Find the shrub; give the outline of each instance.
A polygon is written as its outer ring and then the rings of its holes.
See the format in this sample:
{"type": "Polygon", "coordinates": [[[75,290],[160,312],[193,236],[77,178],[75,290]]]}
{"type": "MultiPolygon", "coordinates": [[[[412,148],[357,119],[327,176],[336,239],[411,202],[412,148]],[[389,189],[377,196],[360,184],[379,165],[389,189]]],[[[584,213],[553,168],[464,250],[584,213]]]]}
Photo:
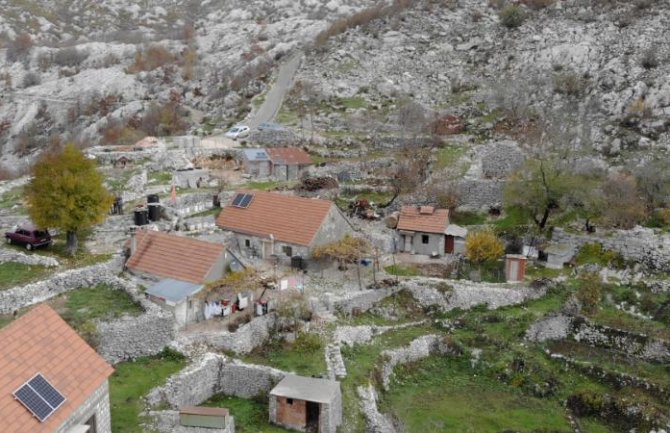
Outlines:
{"type": "Polygon", "coordinates": [[[26,88],[34,86],[40,84],[41,80],[39,74],[38,74],[34,72],[28,72],[24,77],[22,85],[23,88],[26,88]]]}
{"type": "Polygon", "coordinates": [[[10,42],[6,52],[6,60],[10,63],[26,58],[30,52],[33,46],[33,41],[30,35],[26,33],[22,33],[10,42]]]}
{"type": "Polygon", "coordinates": [[[599,303],[600,303],[602,295],[602,282],[599,274],[594,272],[585,272],[579,276],[579,288],[576,295],[578,300],[582,303],[583,309],[588,312],[592,312],[596,310],[599,303]]]}
{"type": "Polygon", "coordinates": [[[578,265],[589,264],[595,264],[603,266],[610,266],[619,269],[623,269],[625,266],[624,257],[619,253],[614,251],[606,250],[603,247],[601,243],[589,243],[582,246],[576,256],[576,261],[578,265]]]}
{"type": "Polygon", "coordinates": [[[502,9],[499,13],[499,18],[502,25],[508,28],[516,28],[522,25],[526,18],[526,14],[523,9],[523,8],[517,5],[508,5],[502,9]]]}
{"type": "Polygon", "coordinates": [[[303,332],[298,335],[293,345],[293,349],[297,352],[304,353],[309,353],[319,351],[322,349],[323,344],[321,338],[316,334],[303,332]]]}
{"type": "Polygon", "coordinates": [[[88,56],[88,52],[81,51],[74,47],[60,49],[55,55],[54,58],[54,62],[58,65],[64,67],[75,67],[80,65],[88,56]]]}
{"type": "Polygon", "coordinates": [[[660,64],[656,55],[656,50],[650,48],[642,52],[639,61],[640,66],[646,69],[651,69],[655,68],[660,64]]]}
{"type": "Polygon", "coordinates": [[[586,80],[573,71],[565,71],[555,75],[553,80],[554,84],[554,91],[557,93],[576,97],[581,95],[584,91],[586,87],[586,80]]]}
{"type": "Polygon", "coordinates": [[[555,3],[555,0],[523,0],[520,2],[529,8],[529,9],[536,10],[540,10],[545,8],[555,3]]]}
{"type": "Polygon", "coordinates": [[[466,256],[472,263],[479,264],[494,262],[504,254],[504,245],[492,230],[486,230],[478,232],[472,232],[467,235],[465,242],[466,256]]]}
{"type": "Polygon", "coordinates": [[[134,62],[128,67],[127,71],[130,73],[135,73],[143,71],[150,71],[171,63],[175,61],[175,56],[170,51],[163,47],[158,45],[151,45],[150,47],[144,50],[137,50],[135,55],[134,62]]]}

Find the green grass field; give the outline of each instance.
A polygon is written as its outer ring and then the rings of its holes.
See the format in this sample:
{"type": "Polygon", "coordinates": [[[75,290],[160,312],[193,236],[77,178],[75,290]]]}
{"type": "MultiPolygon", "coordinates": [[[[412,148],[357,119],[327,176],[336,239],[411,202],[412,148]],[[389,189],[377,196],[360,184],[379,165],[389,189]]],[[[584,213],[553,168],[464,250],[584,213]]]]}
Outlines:
{"type": "Polygon", "coordinates": [[[153,388],[163,384],[168,377],[185,367],[186,361],[181,355],[171,352],[166,351],[154,357],[142,358],[132,362],[124,362],[116,365],[114,373],[110,379],[110,401],[113,433],[144,433],[141,424],[142,420],[140,415],[144,408],[142,398],[153,388]]]}
{"type": "Polygon", "coordinates": [[[0,263],[0,290],[11,288],[17,286],[23,285],[40,280],[48,276],[51,271],[46,267],[38,265],[29,265],[11,262],[0,263]]]}
{"type": "Polygon", "coordinates": [[[102,285],[90,288],[82,288],[71,291],[65,294],[61,298],[54,301],[57,310],[66,321],[76,328],[77,326],[94,319],[110,320],[123,316],[124,314],[137,315],[141,314],[143,310],[139,305],[135,303],[129,295],[124,290],[118,290],[102,285]]]}

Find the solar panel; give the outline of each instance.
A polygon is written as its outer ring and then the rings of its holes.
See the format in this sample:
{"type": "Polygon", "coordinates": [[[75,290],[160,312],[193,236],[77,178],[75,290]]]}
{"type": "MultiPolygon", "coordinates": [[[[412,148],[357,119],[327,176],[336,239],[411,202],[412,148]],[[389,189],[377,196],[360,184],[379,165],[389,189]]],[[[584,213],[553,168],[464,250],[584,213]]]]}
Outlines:
{"type": "Polygon", "coordinates": [[[234,199],[232,203],[233,206],[239,206],[240,203],[245,196],[247,194],[237,194],[234,199]]]}
{"type": "Polygon", "coordinates": [[[252,200],[253,199],[253,195],[251,194],[246,194],[243,198],[239,205],[239,207],[243,208],[247,208],[252,200]]]}
{"type": "Polygon", "coordinates": [[[14,392],[14,396],[18,400],[42,423],[61,406],[65,401],[65,397],[52,386],[42,375],[38,373],[29,381],[14,392]]]}
{"type": "Polygon", "coordinates": [[[57,391],[40,373],[27,383],[53,408],[58,408],[65,400],[64,396],[57,391]]]}

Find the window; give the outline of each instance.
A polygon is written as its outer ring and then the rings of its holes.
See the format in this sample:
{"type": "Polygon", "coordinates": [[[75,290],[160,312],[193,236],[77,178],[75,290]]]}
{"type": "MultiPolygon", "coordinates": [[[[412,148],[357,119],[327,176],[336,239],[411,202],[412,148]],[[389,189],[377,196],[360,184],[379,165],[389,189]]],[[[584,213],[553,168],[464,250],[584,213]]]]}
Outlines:
{"type": "Polygon", "coordinates": [[[292,257],[292,247],[290,246],[284,246],[283,245],[282,250],[286,255],[287,256],[292,257]]]}
{"type": "Polygon", "coordinates": [[[192,300],[189,300],[188,303],[188,308],[191,309],[193,308],[192,300]]]}
{"type": "Polygon", "coordinates": [[[250,241],[249,239],[245,239],[245,247],[250,247],[251,245],[250,241]]]}
{"type": "Polygon", "coordinates": [[[424,244],[428,244],[429,242],[429,235],[422,235],[422,243],[424,244]]]}
{"type": "Polygon", "coordinates": [[[291,398],[287,398],[287,404],[289,405],[293,405],[293,401],[295,401],[291,398]]]}

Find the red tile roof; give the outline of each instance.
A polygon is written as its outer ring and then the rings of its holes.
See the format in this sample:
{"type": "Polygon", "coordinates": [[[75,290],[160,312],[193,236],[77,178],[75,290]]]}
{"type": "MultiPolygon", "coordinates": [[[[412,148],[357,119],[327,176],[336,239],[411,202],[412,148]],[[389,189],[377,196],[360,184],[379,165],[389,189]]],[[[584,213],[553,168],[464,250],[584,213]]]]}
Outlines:
{"type": "Polygon", "coordinates": [[[298,245],[309,246],[325,220],[332,206],[334,206],[333,202],[325,200],[292,196],[276,193],[250,190],[248,191],[238,191],[238,193],[254,194],[254,197],[247,208],[238,208],[230,204],[224,207],[217,219],[217,224],[224,229],[239,233],[268,238],[272,235],[277,241],[298,245]]]}
{"type": "Polygon", "coordinates": [[[154,231],[141,231],[136,234],[136,249],[127,262],[127,267],[132,271],[144,273],[166,278],[170,278],[193,283],[204,283],[207,275],[220,258],[225,249],[224,245],[171,234],[154,231]]]}
{"type": "Polygon", "coordinates": [[[300,148],[292,147],[283,147],[278,148],[266,148],[266,151],[270,158],[273,164],[288,165],[309,165],[313,163],[311,158],[307,152],[300,148]]]}
{"type": "Polygon", "coordinates": [[[0,423],[0,430],[4,433],[50,433],[54,431],[103,384],[112,373],[114,369],[88,345],[51,307],[44,304],[34,308],[29,312],[0,330],[0,423]],[[43,423],[36,418],[13,396],[14,392],[37,373],[41,373],[66,399],[63,405],[59,408],[43,423]]]}
{"type": "Polygon", "coordinates": [[[447,209],[435,209],[430,206],[403,206],[401,209],[397,229],[402,230],[430,233],[436,233],[443,234],[447,227],[449,222],[449,213],[447,209]]]}

